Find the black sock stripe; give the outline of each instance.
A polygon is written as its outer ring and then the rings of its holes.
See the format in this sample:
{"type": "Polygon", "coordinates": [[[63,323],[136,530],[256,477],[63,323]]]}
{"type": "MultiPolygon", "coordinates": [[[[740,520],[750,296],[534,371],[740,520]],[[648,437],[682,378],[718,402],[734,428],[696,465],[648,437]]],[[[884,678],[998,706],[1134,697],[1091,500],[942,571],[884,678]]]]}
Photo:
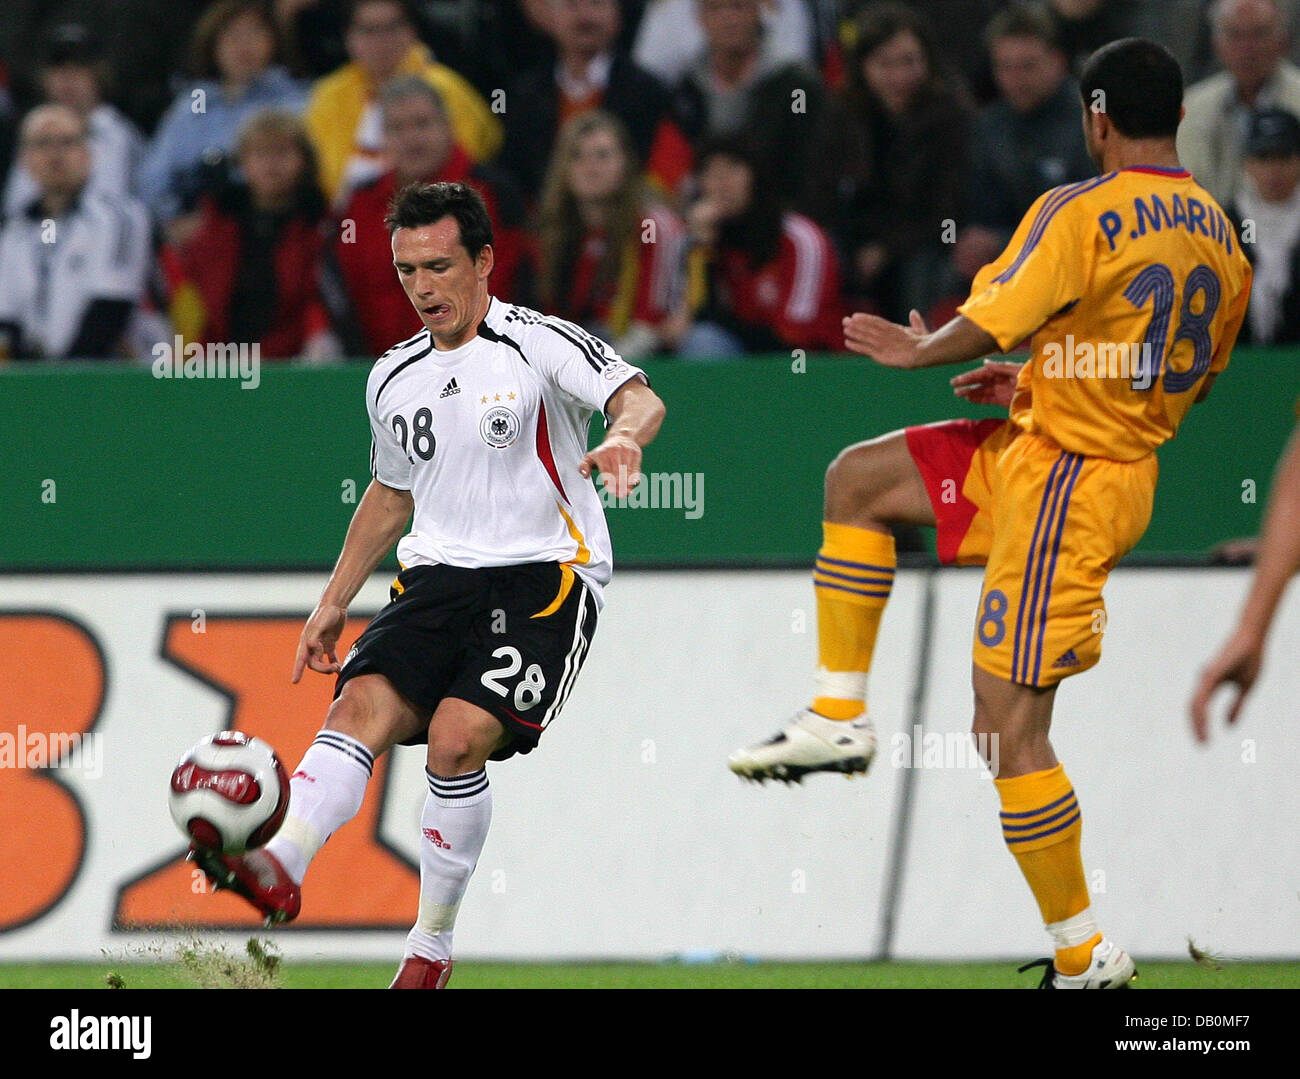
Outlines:
{"type": "Polygon", "coordinates": [[[344,740],[337,736],[327,737],[328,732],[320,732],[311,744],[317,744],[348,756],[360,763],[366,768],[368,776],[373,773],[374,756],[362,746],[350,740],[344,740]]]}
{"type": "Polygon", "coordinates": [[[439,776],[426,768],[426,775],[430,791],[439,797],[452,798],[464,798],[480,793],[489,786],[486,769],[481,769],[476,772],[454,777],[439,776]]]}
{"type": "Polygon", "coordinates": [[[474,772],[452,777],[441,776],[426,769],[426,776],[430,786],[441,786],[452,787],[469,785],[486,778],[486,768],[474,772]]]}
{"type": "Polygon", "coordinates": [[[327,729],[318,732],[315,740],[338,748],[351,750],[373,763],[374,755],[362,744],[348,736],[327,729]]]}

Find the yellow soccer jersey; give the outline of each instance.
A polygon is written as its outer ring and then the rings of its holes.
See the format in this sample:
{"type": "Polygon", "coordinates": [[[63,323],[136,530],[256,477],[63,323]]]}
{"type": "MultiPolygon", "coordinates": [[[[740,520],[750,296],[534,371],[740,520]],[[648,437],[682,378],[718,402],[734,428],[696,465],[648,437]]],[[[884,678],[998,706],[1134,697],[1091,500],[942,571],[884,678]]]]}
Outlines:
{"type": "Polygon", "coordinates": [[[1224,368],[1244,318],[1252,274],[1232,226],[1213,198],[1183,169],[1132,167],[1047,191],[1027,212],[1003,254],[978,273],[960,312],[992,335],[1004,352],[1031,335],[1032,358],[1021,369],[1010,418],[1024,430],[1045,436],[1069,452],[1124,461],[1140,459],[1174,435],[1208,374],[1224,368]]]}

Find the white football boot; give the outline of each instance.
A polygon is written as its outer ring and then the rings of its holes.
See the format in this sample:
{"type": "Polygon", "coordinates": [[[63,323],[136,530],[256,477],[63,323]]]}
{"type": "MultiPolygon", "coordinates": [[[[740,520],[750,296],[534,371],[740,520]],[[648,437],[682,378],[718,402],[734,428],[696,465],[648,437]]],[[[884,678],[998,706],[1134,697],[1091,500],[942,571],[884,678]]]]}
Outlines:
{"type": "Polygon", "coordinates": [[[1038,960],[1018,969],[1022,972],[1040,964],[1045,967],[1043,978],[1038,988],[1045,989],[1115,989],[1128,988],[1130,983],[1137,978],[1135,965],[1129,954],[1104,937],[1094,948],[1089,966],[1083,973],[1076,975],[1065,975],[1055,970],[1052,959],[1038,960]]]}
{"type": "Polygon", "coordinates": [[[832,720],[806,709],[798,713],[790,724],[768,740],[737,751],[728,760],[729,768],[740,777],[761,782],[769,778],[790,782],[800,782],[805,774],[821,771],[842,773],[849,776],[866,772],[875,754],[877,742],[873,724],[866,715],[847,721],[832,720]]]}

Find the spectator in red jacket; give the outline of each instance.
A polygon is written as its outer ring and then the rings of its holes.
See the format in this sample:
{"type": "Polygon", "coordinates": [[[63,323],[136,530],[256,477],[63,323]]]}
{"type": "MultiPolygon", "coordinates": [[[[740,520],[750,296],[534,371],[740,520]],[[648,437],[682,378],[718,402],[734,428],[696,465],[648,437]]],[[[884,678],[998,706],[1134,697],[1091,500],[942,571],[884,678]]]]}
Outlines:
{"type": "Polygon", "coordinates": [[[313,150],[302,123],[292,112],[267,110],[253,115],[241,129],[236,146],[236,160],[241,180],[202,201],[200,223],[194,236],[181,250],[169,252],[164,260],[173,278],[172,316],[175,329],[190,341],[258,344],[262,360],[301,359],[316,363],[338,358],[340,350],[320,293],[318,267],[322,249],[326,203],[317,183],[313,150]]]}
{"type": "Polygon", "coordinates": [[[629,131],[617,117],[600,109],[577,114],[562,128],[543,188],[538,224],[540,297],[543,307],[609,341],[624,358],[633,361],[659,350],[664,343],[662,325],[681,300],[684,269],[685,229],[679,217],[649,193],[629,131]]]}
{"type": "Polygon", "coordinates": [[[692,251],[688,259],[688,312],[669,329],[676,339],[678,355],[691,359],[759,352],[785,352],[795,348],[836,351],[843,348],[840,274],[834,247],[826,233],[807,216],[783,209],[781,191],[763,163],[762,152],[740,139],[721,138],[704,145],[698,158],[699,197],[686,214],[692,251]]]}
{"type": "Polygon", "coordinates": [[[397,343],[421,331],[422,324],[396,276],[385,215],[397,190],[411,183],[464,182],[483,197],[493,225],[495,265],[490,286],[494,295],[510,302],[527,302],[526,248],[522,204],[512,183],[495,168],[475,164],[454,139],[445,105],[436,90],[419,76],[399,76],[385,86],[379,96],[384,155],[390,168],[372,182],[355,190],[345,206],[330,251],[330,275],[338,282],[336,322],[360,330],[356,339],[346,341],[349,353],[378,356],[397,343]]]}

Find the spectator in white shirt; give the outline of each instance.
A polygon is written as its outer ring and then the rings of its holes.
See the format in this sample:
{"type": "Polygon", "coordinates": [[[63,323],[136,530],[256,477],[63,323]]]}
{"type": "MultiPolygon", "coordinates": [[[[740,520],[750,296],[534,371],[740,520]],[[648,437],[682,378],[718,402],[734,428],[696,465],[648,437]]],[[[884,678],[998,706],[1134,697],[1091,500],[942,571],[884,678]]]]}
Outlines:
{"type": "Polygon", "coordinates": [[[150,253],[148,216],[140,203],[102,192],[90,185],[89,129],[85,117],[63,105],[42,105],[28,113],[19,135],[20,161],[36,181],[37,197],[0,229],[0,352],[17,359],[104,359],[119,354],[119,347],[142,295],[150,253]]]}
{"type": "MultiPolygon", "coordinates": [[[[654,74],[670,87],[675,86],[699,59],[706,46],[705,36],[697,17],[697,0],[650,0],[638,26],[632,57],[639,65],[654,74]]],[[[814,22],[806,0],[767,0],[763,6],[763,19],[774,58],[811,68],[817,66],[814,22]]]]}
{"type": "MultiPolygon", "coordinates": [[[[118,196],[132,195],[135,170],[143,151],[143,138],[133,124],[104,98],[111,76],[101,52],[86,27],[73,23],[57,25],[51,33],[39,73],[45,102],[68,106],[85,118],[88,127],[91,153],[91,171],[89,183],[97,189],[118,196]]],[[[37,187],[32,175],[19,161],[11,170],[4,190],[3,207],[6,217],[18,212],[36,197],[37,187]]]]}
{"type": "Polygon", "coordinates": [[[1243,148],[1252,112],[1267,108],[1282,108],[1300,115],[1300,69],[1285,58],[1289,42],[1286,22],[1276,0],[1217,0],[1209,7],[1214,53],[1225,70],[1188,87],[1184,99],[1185,115],[1178,133],[1177,147],[1180,160],[1222,206],[1233,198],[1241,181],[1243,148]]]}
{"type": "Polygon", "coordinates": [[[1226,207],[1231,219],[1236,223],[1244,252],[1253,264],[1254,276],[1248,313],[1239,340],[1262,344],[1300,344],[1300,234],[1300,120],[1292,113],[1276,109],[1261,111],[1253,116],[1245,147],[1244,174],[1235,203],[1226,207]]]}

